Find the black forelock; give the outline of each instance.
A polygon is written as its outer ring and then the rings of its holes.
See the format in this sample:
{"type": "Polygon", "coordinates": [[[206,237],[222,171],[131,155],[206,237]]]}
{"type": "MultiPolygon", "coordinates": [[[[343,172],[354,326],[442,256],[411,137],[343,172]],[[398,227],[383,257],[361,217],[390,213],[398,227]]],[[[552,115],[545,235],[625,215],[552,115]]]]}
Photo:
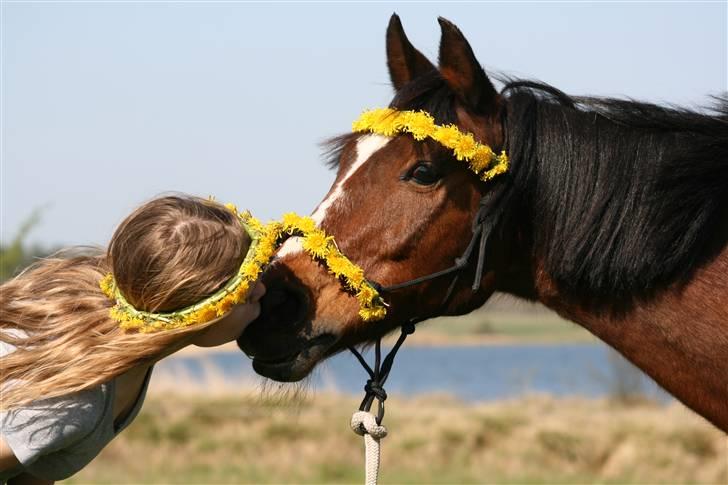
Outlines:
{"type": "Polygon", "coordinates": [[[438,125],[457,123],[456,106],[456,95],[448,86],[438,71],[432,71],[420,76],[404,86],[398,91],[389,106],[398,110],[422,110],[432,115],[438,125]]]}
{"type": "MultiPolygon", "coordinates": [[[[455,95],[436,70],[418,77],[398,91],[389,106],[398,110],[422,110],[430,113],[438,124],[449,124],[457,122],[455,107],[455,95]]],[[[359,135],[358,133],[348,133],[327,139],[321,144],[325,166],[338,170],[341,153],[345,146],[359,135]]]]}

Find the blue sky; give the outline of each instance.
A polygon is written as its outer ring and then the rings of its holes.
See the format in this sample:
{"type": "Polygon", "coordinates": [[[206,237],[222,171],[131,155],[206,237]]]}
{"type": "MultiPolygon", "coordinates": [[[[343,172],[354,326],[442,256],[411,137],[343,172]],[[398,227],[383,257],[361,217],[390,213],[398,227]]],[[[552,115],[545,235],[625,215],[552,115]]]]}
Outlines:
{"type": "Polygon", "coordinates": [[[386,105],[392,95],[385,63],[384,33],[391,12],[397,11],[412,42],[432,59],[436,59],[439,37],[438,14],[455,22],[467,36],[485,69],[546,81],[572,94],[618,95],[659,102],[695,105],[707,102],[707,95],[728,89],[727,2],[597,3],[303,3],[8,3],[2,3],[2,104],[1,239],[8,242],[34,207],[45,207],[41,224],[31,233],[30,240],[44,244],[105,244],[118,223],[135,205],[165,191],[182,191],[234,202],[266,220],[287,211],[310,212],[328,189],[334,175],[321,165],[318,141],[347,130],[362,109],[386,105]]]}

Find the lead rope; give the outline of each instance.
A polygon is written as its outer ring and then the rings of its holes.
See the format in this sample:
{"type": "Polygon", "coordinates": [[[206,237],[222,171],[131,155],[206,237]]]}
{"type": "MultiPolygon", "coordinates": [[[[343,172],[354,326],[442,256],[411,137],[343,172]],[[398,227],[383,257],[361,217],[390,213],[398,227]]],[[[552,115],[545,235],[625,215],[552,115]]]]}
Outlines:
{"type": "Polygon", "coordinates": [[[375,416],[368,412],[362,411],[358,411],[353,414],[351,421],[351,427],[353,431],[364,438],[365,448],[365,485],[376,485],[378,481],[381,451],[380,450],[380,440],[387,435],[387,430],[385,426],[377,424],[375,416]]]}
{"type": "Polygon", "coordinates": [[[390,373],[396,354],[408,336],[415,332],[415,325],[419,320],[412,320],[402,326],[400,336],[392,349],[387,355],[382,363],[381,356],[381,339],[377,340],[375,348],[375,363],[374,368],[370,367],[359,351],[352,347],[348,348],[356,357],[369,375],[368,379],[364,388],[365,394],[358,411],[353,414],[350,424],[353,431],[364,438],[365,450],[365,485],[377,485],[378,479],[381,453],[380,440],[387,435],[387,429],[382,423],[385,411],[384,402],[387,398],[387,394],[383,387],[390,373]],[[378,405],[378,410],[376,416],[370,412],[373,403],[376,398],[378,405]]]}

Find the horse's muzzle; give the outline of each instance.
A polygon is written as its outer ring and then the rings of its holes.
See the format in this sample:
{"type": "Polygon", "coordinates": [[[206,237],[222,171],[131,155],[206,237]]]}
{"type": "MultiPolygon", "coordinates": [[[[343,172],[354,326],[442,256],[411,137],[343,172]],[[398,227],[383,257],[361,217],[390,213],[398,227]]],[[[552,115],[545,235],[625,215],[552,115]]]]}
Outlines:
{"type": "Polygon", "coordinates": [[[254,370],[265,377],[280,381],[297,381],[305,377],[331,346],[335,339],[332,334],[312,335],[311,321],[313,316],[312,299],[306,288],[289,273],[274,270],[263,275],[263,282],[268,289],[261,301],[261,312],[259,317],[249,325],[237,342],[240,349],[253,359],[254,370]]]}

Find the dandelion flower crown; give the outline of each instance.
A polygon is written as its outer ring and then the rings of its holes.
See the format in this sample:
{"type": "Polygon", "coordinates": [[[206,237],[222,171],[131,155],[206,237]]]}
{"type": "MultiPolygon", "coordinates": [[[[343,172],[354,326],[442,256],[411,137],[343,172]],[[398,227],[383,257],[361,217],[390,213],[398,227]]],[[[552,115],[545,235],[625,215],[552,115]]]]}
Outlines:
{"type": "Polygon", "coordinates": [[[321,261],[340,282],[345,289],[356,297],[360,306],[359,314],[364,321],[381,320],[386,314],[385,304],[372,284],[365,279],[363,270],[353,263],[340,252],[333,238],[325,234],[310,217],[302,217],[294,213],[285,214],[281,220],[263,224],[248,212],[239,213],[233,204],[226,204],[227,208],[236,214],[251,239],[251,245],[237,273],[217,292],[197,303],[174,312],[156,313],[137,310],[125,298],[116,285],[113,274],[109,273],[100,282],[101,289],[108,297],[116,302],[110,311],[111,318],[117,321],[122,329],[147,333],[186,327],[207,322],[226,315],[234,305],[244,302],[251,288],[263,270],[286,239],[293,236],[302,237],[302,247],[313,259],[321,261]]]}
{"type": "Polygon", "coordinates": [[[471,133],[463,133],[454,125],[437,125],[431,114],[423,111],[400,111],[389,108],[366,110],[352,125],[353,132],[370,132],[390,137],[402,133],[409,133],[418,141],[429,138],[452,150],[455,157],[458,161],[464,161],[468,163],[470,169],[484,181],[488,181],[495,177],[508,171],[509,165],[508,157],[504,150],[497,156],[489,146],[477,142],[471,133]]]}

